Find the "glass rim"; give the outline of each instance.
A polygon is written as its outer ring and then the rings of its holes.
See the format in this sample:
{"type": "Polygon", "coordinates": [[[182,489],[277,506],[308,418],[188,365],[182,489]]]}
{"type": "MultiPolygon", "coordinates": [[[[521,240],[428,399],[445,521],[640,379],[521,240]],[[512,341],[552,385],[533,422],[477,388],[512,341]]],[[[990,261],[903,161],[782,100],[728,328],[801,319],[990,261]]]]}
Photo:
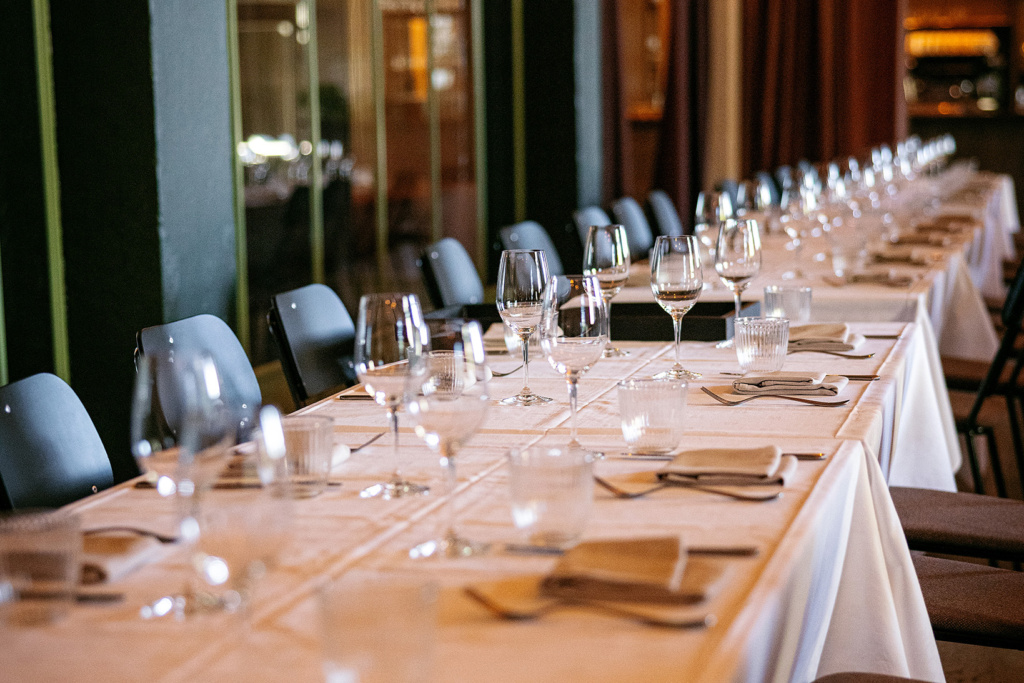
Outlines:
{"type": "Polygon", "coordinates": [[[734,324],[743,326],[757,324],[780,326],[784,323],[787,325],[791,322],[789,318],[780,316],[747,316],[734,319],[734,324]]]}
{"type": "Polygon", "coordinates": [[[765,285],[764,290],[766,293],[770,291],[775,292],[801,292],[799,293],[808,292],[812,292],[813,290],[812,286],[790,285],[777,285],[774,284],[770,285],[765,285]]]}
{"type": "Polygon", "coordinates": [[[689,381],[685,378],[674,378],[666,377],[662,378],[650,377],[635,377],[621,380],[617,382],[616,387],[629,389],[641,386],[650,386],[675,384],[680,385],[684,388],[688,387],[689,381]]]}
{"type": "Polygon", "coordinates": [[[582,463],[593,463],[595,459],[593,454],[583,449],[548,446],[534,445],[530,446],[509,448],[506,453],[506,459],[513,462],[526,456],[535,456],[526,458],[538,463],[556,463],[560,466],[569,466],[582,463]]]}

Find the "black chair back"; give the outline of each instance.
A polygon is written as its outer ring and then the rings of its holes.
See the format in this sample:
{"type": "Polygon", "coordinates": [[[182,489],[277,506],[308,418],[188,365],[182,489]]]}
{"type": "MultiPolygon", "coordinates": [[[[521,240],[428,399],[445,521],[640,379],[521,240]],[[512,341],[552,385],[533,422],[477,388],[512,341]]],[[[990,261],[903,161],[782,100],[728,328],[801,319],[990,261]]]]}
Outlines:
{"type": "Polygon", "coordinates": [[[768,188],[772,205],[779,206],[781,202],[781,192],[777,183],[770,173],[764,171],[760,171],[755,174],[755,178],[758,183],[762,183],[768,188]]]}
{"type": "Polygon", "coordinates": [[[256,424],[255,420],[262,402],[261,392],[256,376],[245,352],[231,328],[221,318],[208,314],[201,314],[181,320],[145,328],[137,334],[137,354],[169,353],[173,350],[209,353],[221,374],[222,389],[225,405],[237,416],[240,438],[248,438],[249,430],[256,424]]]}
{"type": "Polygon", "coordinates": [[[667,193],[659,188],[650,192],[647,199],[647,203],[654,218],[654,221],[660,235],[671,236],[680,236],[684,234],[684,229],[677,210],[667,193]]]}
{"type": "Polygon", "coordinates": [[[296,405],[302,406],[311,400],[329,394],[353,383],[355,378],[352,356],[354,351],[355,325],[345,306],[334,291],[322,284],[311,284],[272,297],[268,320],[269,328],[278,346],[284,373],[296,405]]]}
{"type": "Polygon", "coordinates": [[[641,207],[635,199],[627,196],[616,200],[612,206],[612,211],[617,222],[625,227],[631,256],[635,260],[646,258],[655,241],[648,221],[641,207]]]}
{"type": "Polygon", "coordinates": [[[60,377],[47,373],[40,373],[12,383],[0,388],[0,506],[5,509],[56,508],[111,486],[114,482],[108,455],[91,419],[76,393],[60,377]]]}
{"type": "Polygon", "coordinates": [[[585,248],[589,232],[590,226],[602,226],[611,225],[612,221],[606,212],[598,206],[587,206],[573,212],[573,220],[580,237],[580,242],[585,248]]]}
{"type": "Polygon", "coordinates": [[[455,238],[447,237],[427,247],[418,262],[428,293],[435,308],[445,308],[483,303],[484,289],[474,263],[465,248],[455,238]]]}
{"type": "Polygon", "coordinates": [[[736,208],[737,204],[738,184],[736,180],[731,178],[726,178],[718,182],[716,189],[720,191],[728,194],[731,201],[732,206],[736,208]]]}
{"type": "Polygon", "coordinates": [[[545,229],[538,222],[528,220],[504,227],[500,231],[500,238],[504,249],[509,250],[517,249],[540,250],[545,252],[550,275],[560,275],[564,274],[563,264],[554,243],[545,229]]]}

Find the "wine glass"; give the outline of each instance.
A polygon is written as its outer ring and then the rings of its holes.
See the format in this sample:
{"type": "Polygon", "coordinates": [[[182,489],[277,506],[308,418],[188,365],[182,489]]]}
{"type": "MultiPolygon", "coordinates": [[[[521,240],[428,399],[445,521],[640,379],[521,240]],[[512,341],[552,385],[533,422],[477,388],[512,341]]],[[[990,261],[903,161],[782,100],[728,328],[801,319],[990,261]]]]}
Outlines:
{"type": "Polygon", "coordinates": [[[236,437],[236,424],[222,394],[221,376],[212,357],[203,351],[173,350],[137,356],[130,421],[131,451],[146,479],[163,496],[179,495],[188,499],[211,483],[226,463],[227,454],[236,437]]]}
{"type": "Polygon", "coordinates": [[[761,265],[761,247],[758,221],[751,219],[726,221],[722,226],[716,247],[714,267],[720,278],[733,292],[736,318],[740,318],[741,306],[741,293],[758,273],[761,265]]]}
{"type": "Polygon", "coordinates": [[[489,544],[473,541],[460,536],[456,529],[455,497],[457,452],[477,431],[482,423],[489,404],[488,377],[480,325],[472,321],[462,325],[451,350],[432,350],[426,354],[421,372],[415,375],[414,388],[405,407],[415,425],[415,431],[432,449],[440,454],[445,476],[446,492],[446,528],[441,537],[422,542],[410,550],[410,558],[420,558],[436,556],[454,558],[482,554],[488,550],[489,544]]]}
{"type": "Polygon", "coordinates": [[[732,199],[729,193],[720,191],[702,191],[698,195],[695,207],[695,214],[694,233],[705,248],[708,255],[713,259],[717,238],[718,230],[722,222],[734,217],[734,209],[732,199]]]}
{"type": "Polygon", "coordinates": [[[805,276],[801,269],[803,242],[809,231],[810,218],[804,213],[803,192],[801,188],[794,186],[783,191],[781,200],[782,214],[780,218],[780,223],[785,233],[790,239],[789,247],[793,255],[793,268],[782,274],[782,279],[800,279],[805,276]]]}
{"type": "Polygon", "coordinates": [[[360,299],[355,344],[355,370],[365,389],[386,411],[392,434],[392,449],[391,466],[393,470],[390,480],[367,487],[360,494],[363,498],[376,497],[388,499],[427,493],[430,487],[411,482],[403,478],[400,465],[399,444],[398,409],[404,399],[410,377],[421,370],[420,363],[430,347],[429,331],[424,322],[418,296],[407,293],[379,293],[365,295],[360,299]]]}
{"type": "Polygon", "coordinates": [[[659,378],[682,379],[699,379],[701,374],[684,369],[681,363],[681,349],[680,336],[682,319],[697,301],[703,287],[703,280],[699,244],[695,235],[677,237],[661,236],[656,238],[651,261],[651,286],[658,304],[672,317],[674,332],[674,350],[675,362],[672,368],[655,376],[659,378]]]}
{"type": "Polygon", "coordinates": [[[606,328],[607,307],[604,303],[602,288],[596,276],[575,275],[552,277],[545,295],[540,332],[541,346],[550,364],[556,371],[565,376],[568,384],[570,413],[570,440],[568,447],[572,449],[583,449],[577,438],[576,412],[577,402],[577,386],[579,377],[603,356],[603,351],[607,343],[606,328]]]}
{"type": "Polygon", "coordinates": [[[507,250],[502,252],[497,278],[496,303],[501,319],[520,338],[523,354],[524,384],[518,395],[501,400],[503,405],[533,405],[551,402],[553,399],[536,394],[529,389],[529,339],[539,325],[544,291],[549,278],[546,256],[542,250],[507,250]]]}
{"type": "Polygon", "coordinates": [[[611,317],[610,309],[612,300],[619,292],[628,279],[630,263],[630,255],[627,235],[624,226],[620,225],[590,226],[584,252],[583,269],[584,275],[595,276],[600,284],[601,295],[606,306],[605,325],[606,346],[603,352],[603,357],[617,357],[628,356],[629,352],[612,346],[610,333],[611,317]]]}

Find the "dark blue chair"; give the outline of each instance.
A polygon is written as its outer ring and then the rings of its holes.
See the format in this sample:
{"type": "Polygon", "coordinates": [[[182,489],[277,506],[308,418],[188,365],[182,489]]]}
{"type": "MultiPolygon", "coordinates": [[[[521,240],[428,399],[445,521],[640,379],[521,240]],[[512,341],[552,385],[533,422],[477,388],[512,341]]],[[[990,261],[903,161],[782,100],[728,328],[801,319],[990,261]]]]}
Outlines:
{"type": "Polygon", "coordinates": [[[322,284],[312,284],[273,296],[267,318],[270,330],[278,346],[283,370],[296,405],[300,406],[352,384],[355,380],[353,361],[355,326],[345,306],[334,291],[322,284]]]}
{"type": "Polygon", "coordinates": [[[222,390],[225,404],[236,416],[240,438],[246,439],[252,427],[256,424],[255,420],[262,402],[262,395],[256,376],[245,352],[231,328],[221,318],[208,314],[201,314],[181,320],[145,328],[137,334],[137,354],[167,353],[174,350],[207,353],[212,358],[221,374],[222,390]]]}
{"type": "Polygon", "coordinates": [[[667,193],[659,189],[655,189],[650,192],[646,200],[660,235],[671,236],[680,236],[684,234],[683,226],[677,210],[667,193]]]}
{"type": "Polygon", "coordinates": [[[606,212],[601,208],[597,206],[587,206],[573,212],[573,220],[579,234],[581,243],[585,248],[589,232],[590,226],[600,226],[611,225],[612,221],[606,212]]]}
{"type": "Polygon", "coordinates": [[[447,237],[427,247],[418,262],[428,294],[435,308],[448,308],[483,303],[484,289],[474,263],[465,248],[455,238],[447,237]]]}
{"type": "Polygon", "coordinates": [[[550,275],[560,275],[564,274],[562,261],[554,244],[546,230],[538,222],[528,220],[504,227],[499,232],[502,247],[507,250],[521,249],[532,250],[540,250],[545,252],[550,275]]]}
{"type": "Polygon", "coordinates": [[[91,419],[76,393],[60,377],[47,373],[39,373],[0,388],[0,507],[6,509],[57,508],[113,485],[113,473],[107,453],[91,419]]]}
{"type": "Polygon", "coordinates": [[[771,174],[765,171],[760,171],[755,174],[755,178],[758,183],[762,183],[768,188],[771,199],[771,203],[775,206],[779,206],[781,199],[781,191],[776,181],[771,174]]]}
{"type": "Polygon", "coordinates": [[[617,223],[623,225],[626,231],[631,257],[637,260],[645,258],[653,246],[654,238],[650,226],[642,208],[634,198],[626,196],[618,199],[612,205],[612,211],[617,223]]]}
{"type": "Polygon", "coordinates": [[[737,207],[738,182],[734,179],[728,178],[720,181],[717,185],[716,189],[717,189],[728,194],[733,207],[737,207]]]}

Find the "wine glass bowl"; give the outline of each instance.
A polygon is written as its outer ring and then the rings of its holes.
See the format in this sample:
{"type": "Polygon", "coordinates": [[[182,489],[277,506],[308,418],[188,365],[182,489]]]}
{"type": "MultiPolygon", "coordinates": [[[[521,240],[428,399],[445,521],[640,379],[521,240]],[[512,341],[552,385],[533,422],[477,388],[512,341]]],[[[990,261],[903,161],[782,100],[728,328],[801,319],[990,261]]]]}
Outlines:
{"type": "Polygon", "coordinates": [[[728,192],[720,191],[703,191],[698,194],[695,207],[694,233],[704,247],[708,256],[713,260],[719,229],[722,223],[727,220],[733,219],[735,215],[732,198],[728,192]]]}
{"type": "Polygon", "coordinates": [[[605,326],[606,346],[603,352],[604,357],[617,357],[628,356],[629,352],[615,347],[611,341],[610,327],[611,321],[611,302],[628,280],[631,259],[625,227],[621,225],[590,226],[584,250],[583,273],[587,276],[594,276],[599,283],[601,295],[606,307],[605,326]]]}
{"type": "Polygon", "coordinates": [[[454,494],[456,483],[456,453],[477,431],[483,422],[489,405],[488,376],[479,323],[469,322],[464,324],[452,350],[434,350],[425,354],[422,371],[415,376],[415,391],[411,391],[405,407],[415,425],[415,431],[431,449],[440,454],[445,475],[447,527],[441,536],[416,545],[409,553],[413,559],[440,556],[454,558],[481,554],[487,551],[489,545],[462,537],[457,533],[454,494]]]}
{"type": "Polygon", "coordinates": [[[658,374],[656,378],[685,379],[699,379],[701,374],[684,369],[681,362],[681,321],[697,301],[703,288],[703,278],[699,244],[695,235],[677,237],[661,236],[656,238],[651,260],[651,286],[658,305],[672,317],[674,333],[674,365],[669,370],[658,374]]]}
{"type": "Polygon", "coordinates": [[[736,221],[728,221],[722,226],[716,247],[714,267],[719,277],[733,292],[736,318],[740,317],[741,307],[741,295],[748,285],[751,279],[759,273],[761,264],[761,247],[759,226],[757,220],[748,219],[736,221]]]}
{"type": "Polygon", "coordinates": [[[540,324],[543,295],[549,279],[546,256],[542,250],[507,250],[502,252],[497,279],[496,304],[502,320],[519,338],[523,356],[524,384],[518,395],[501,400],[502,405],[518,405],[527,406],[548,403],[553,399],[536,394],[529,387],[529,340],[540,324]]]}
{"type": "Polygon", "coordinates": [[[392,434],[391,476],[388,481],[377,483],[365,488],[360,494],[363,498],[378,497],[388,499],[427,493],[429,487],[406,480],[401,473],[399,446],[398,409],[405,397],[413,377],[424,370],[422,360],[430,346],[429,330],[424,322],[418,298],[414,294],[402,293],[365,294],[360,300],[355,343],[355,370],[366,391],[386,410],[392,434]]]}

